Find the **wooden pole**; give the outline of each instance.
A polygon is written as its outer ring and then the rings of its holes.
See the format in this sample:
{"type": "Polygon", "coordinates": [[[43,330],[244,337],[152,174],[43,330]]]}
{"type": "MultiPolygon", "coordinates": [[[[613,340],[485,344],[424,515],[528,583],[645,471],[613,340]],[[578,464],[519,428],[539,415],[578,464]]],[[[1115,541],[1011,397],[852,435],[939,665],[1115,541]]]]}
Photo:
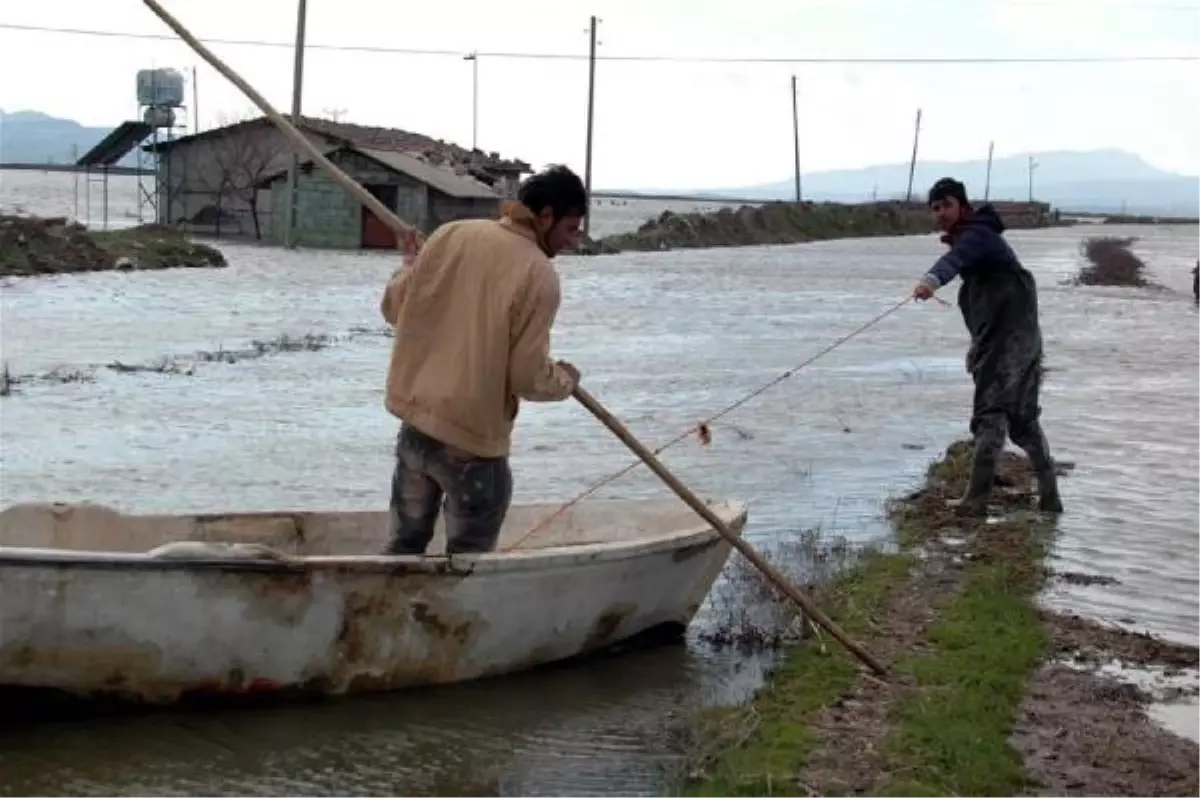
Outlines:
{"type": "Polygon", "coordinates": [[[324,156],[316,146],[251,86],[202,44],[155,0],[142,0],[148,7],[202,58],[243,92],[285,135],[300,151],[307,155],[319,166],[329,173],[330,177],[392,229],[399,236],[415,236],[418,242],[424,238],[420,231],[403,221],[355,180],[346,174],[324,156]]]}
{"type": "Polygon", "coordinates": [[[994,148],[994,140],[989,144],[986,173],[984,199],[986,203],[990,197],[990,181],[992,169],[994,148]]]}
{"type": "Polygon", "coordinates": [[[918,108],[916,112],[916,116],[914,136],[906,196],[906,204],[912,202],[912,194],[915,169],[915,164],[917,159],[921,122],[922,110],[918,108]]]}
{"type": "MultiPolygon", "coordinates": [[[[295,124],[300,124],[302,109],[303,75],[306,23],[306,0],[298,0],[297,32],[294,50],[294,65],[291,122],[295,124]]],[[[293,150],[287,176],[287,200],[285,217],[284,244],[289,248],[295,247],[298,182],[300,164],[299,153],[293,150]]]]}
{"type": "Polygon", "coordinates": [[[807,597],[738,535],[710,508],[665,467],[660,460],[596,399],[580,386],[575,388],[574,397],[645,463],[677,496],[724,537],[782,593],[798,605],[806,615],[824,628],[855,656],[880,676],[886,675],[887,669],[862,646],[851,638],[807,597]]]}
{"type": "Polygon", "coordinates": [[[585,167],[585,190],[588,200],[588,211],[583,218],[583,232],[586,237],[590,229],[592,177],[592,164],[595,74],[597,38],[597,18],[593,15],[590,19],[589,35],[590,39],[589,50],[589,62],[587,124],[585,167]]]}
{"type": "Polygon", "coordinates": [[[791,78],[791,92],[794,140],[794,167],[795,199],[796,203],[802,203],[800,144],[799,124],[798,118],[797,78],[794,74],[791,78]]]}

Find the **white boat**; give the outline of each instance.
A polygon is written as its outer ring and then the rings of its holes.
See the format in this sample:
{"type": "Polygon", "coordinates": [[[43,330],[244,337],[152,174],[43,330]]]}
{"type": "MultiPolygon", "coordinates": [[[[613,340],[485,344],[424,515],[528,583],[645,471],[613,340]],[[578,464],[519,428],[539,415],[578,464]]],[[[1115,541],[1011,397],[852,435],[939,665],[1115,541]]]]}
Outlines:
{"type": "MultiPolygon", "coordinates": [[[[573,507],[511,551],[504,551],[557,506],[528,504],[511,509],[496,553],[445,556],[440,528],[427,556],[381,556],[387,532],[387,512],[290,512],[217,515],[128,515],[100,505],[21,504],[0,511],[0,688],[51,688],[87,698],[108,695],[150,703],[169,703],[195,695],[297,691],[330,694],[391,690],[467,680],[522,670],[597,650],[659,626],[684,627],[691,621],[728,557],[731,545],[679,500],[661,501],[589,501],[573,507]]],[[[709,505],[740,536],[748,513],[745,505],[728,501],[709,505]]]]}

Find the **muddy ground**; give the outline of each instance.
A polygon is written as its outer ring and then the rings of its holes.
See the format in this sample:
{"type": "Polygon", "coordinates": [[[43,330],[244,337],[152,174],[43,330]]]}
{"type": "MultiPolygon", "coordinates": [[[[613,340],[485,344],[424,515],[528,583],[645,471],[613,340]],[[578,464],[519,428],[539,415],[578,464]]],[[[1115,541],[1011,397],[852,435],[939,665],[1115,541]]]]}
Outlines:
{"type": "Polygon", "coordinates": [[[219,250],[189,240],[184,234],[165,226],[149,224],[127,229],[108,231],[93,231],[65,218],[49,218],[0,214],[0,276],[20,277],[93,271],[223,267],[228,264],[219,250]]]}
{"type": "MultiPolygon", "coordinates": [[[[946,501],[961,495],[970,461],[967,443],[958,441],[932,469],[926,487],[890,506],[904,554],[894,555],[881,600],[869,606],[864,623],[855,626],[860,639],[878,659],[895,664],[887,681],[875,678],[861,668],[811,713],[805,707],[805,690],[819,691],[821,664],[801,677],[785,675],[733,721],[722,721],[734,737],[705,761],[692,761],[689,792],[697,794],[802,794],[980,794],[1005,787],[1019,795],[1198,795],[1200,747],[1148,720],[1146,709],[1153,702],[1197,695],[1195,679],[1157,695],[1101,672],[1101,666],[1160,669],[1170,677],[1200,666],[1198,649],[1036,608],[1032,598],[1049,579],[1064,577],[1047,572],[1043,557],[1053,538],[1053,521],[1033,512],[1032,477],[1027,461],[1009,452],[999,473],[989,523],[958,519],[946,501]],[[1011,636],[1031,652],[1026,666],[992,667],[986,648],[947,640],[946,616],[959,625],[948,634],[1011,636]],[[940,735],[913,707],[946,711],[945,701],[984,701],[961,715],[996,721],[991,732],[969,727],[940,735]],[[1013,582],[994,594],[1013,599],[1007,615],[980,608],[963,611],[983,572],[1013,582]],[[794,702],[795,729],[776,720],[782,703],[785,716],[794,702]],[[961,688],[972,681],[972,656],[976,656],[977,685],[961,688]],[[979,733],[978,746],[960,737],[979,733]],[[952,675],[929,679],[929,669],[952,675]],[[749,745],[749,755],[728,753],[749,745]]],[[[867,605],[859,585],[835,584],[820,597],[836,617],[847,617],[846,608],[867,605]]],[[[953,724],[958,713],[952,708],[946,718],[953,724]]]]}

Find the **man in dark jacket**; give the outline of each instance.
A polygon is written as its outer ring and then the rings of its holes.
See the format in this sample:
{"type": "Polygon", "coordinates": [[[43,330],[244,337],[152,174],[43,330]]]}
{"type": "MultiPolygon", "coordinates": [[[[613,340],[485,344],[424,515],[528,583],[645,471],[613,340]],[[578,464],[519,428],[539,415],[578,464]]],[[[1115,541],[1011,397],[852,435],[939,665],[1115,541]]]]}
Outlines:
{"type": "Polygon", "coordinates": [[[962,182],[945,177],[932,186],[928,199],[933,216],[949,249],[912,290],[916,300],[930,299],[936,290],[958,276],[962,279],[957,301],[972,341],[966,363],[975,383],[971,429],[975,444],[970,482],[958,509],[965,515],[985,515],[1000,454],[1008,437],[1028,454],[1037,476],[1040,511],[1057,513],[1063,511],[1053,462],[1039,419],[1041,412],[1039,398],[1042,375],[1043,343],[1039,324],[1037,291],[1034,277],[1025,269],[1002,235],[1004,224],[990,204],[973,211],[962,182]]]}

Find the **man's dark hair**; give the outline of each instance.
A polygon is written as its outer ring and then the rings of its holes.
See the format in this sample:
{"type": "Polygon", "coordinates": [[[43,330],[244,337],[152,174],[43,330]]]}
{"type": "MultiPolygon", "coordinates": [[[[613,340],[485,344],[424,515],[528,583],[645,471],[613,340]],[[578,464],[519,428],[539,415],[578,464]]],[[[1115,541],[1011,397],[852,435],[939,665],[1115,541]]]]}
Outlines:
{"type": "Polygon", "coordinates": [[[971,206],[967,196],[965,184],[953,178],[945,177],[935,182],[928,192],[928,204],[932,205],[936,201],[954,198],[960,205],[969,210],[971,206]]]}
{"type": "Polygon", "coordinates": [[[518,191],[518,200],[536,214],[541,212],[547,207],[551,208],[555,220],[571,215],[585,216],[588,209],[588,197],[582,181],[574,172],[564,165],[553,165],[541,172],[531,176],[522,183],[518,191]]]}

